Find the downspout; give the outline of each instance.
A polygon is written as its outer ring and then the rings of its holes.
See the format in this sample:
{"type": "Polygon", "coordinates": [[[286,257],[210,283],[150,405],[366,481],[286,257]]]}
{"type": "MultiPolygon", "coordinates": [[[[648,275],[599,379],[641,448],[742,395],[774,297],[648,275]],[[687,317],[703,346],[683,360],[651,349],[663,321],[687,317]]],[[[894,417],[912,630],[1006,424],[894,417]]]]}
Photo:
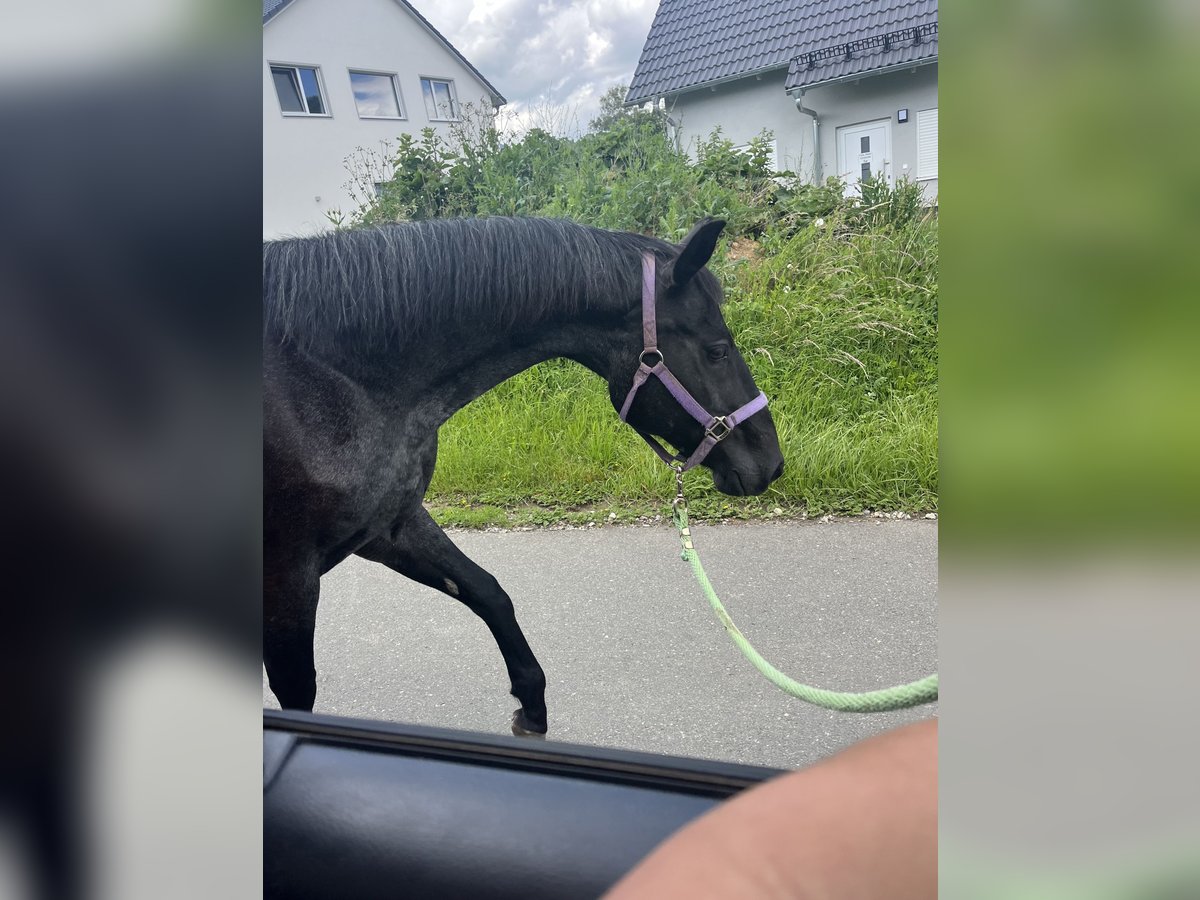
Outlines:
{"type": "Polygon", "coordinates": [[[814,110],[807,108],[803,105],[803,90],[793,98],[797,111],[812,118],[813,140],[813,185],[820,184],[822,171],[820,149],[820,122],[818,113],[814,110]]]}
{"type": "Polygon", "coordinates": [[[662,111],[667,127],[667,133],[668,139],[674,146],[676,150],[680,150],[679,143],[679,130],[681,126],[681,122],[673,118],[666,108],[666,96],[658,98],[658,108],[662,111]]]}
{"type": "Polygon", "coordinates": [[[668,127],[670,141],[677,151],[680,151],[679,140],[679,131],[681,123],[672,118],[669,114],[664,117],[668,127]]]}

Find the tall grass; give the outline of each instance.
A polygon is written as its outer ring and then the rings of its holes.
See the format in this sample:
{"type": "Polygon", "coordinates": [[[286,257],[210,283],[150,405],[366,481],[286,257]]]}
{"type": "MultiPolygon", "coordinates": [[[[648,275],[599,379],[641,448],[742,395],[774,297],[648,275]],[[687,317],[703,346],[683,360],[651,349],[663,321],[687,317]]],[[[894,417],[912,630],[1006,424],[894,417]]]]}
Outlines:
{"type": "MultiPolygon", "coordinates": [[[[377,198],[372,190],[349,219],[352,224],[449,215],[557,215],[596,225],[679,237],[703,214],[728,218],[727,234],[712,265],[727,290],[726,319],[760,387],[769,395],[786,462],[785,474],[764,497],[736,500],[717,493],[708,477],[691,478],[692,507],[701,517],[928,509],[937,507],[937,220],[923,212],[916,185],[865,184],[861,200],[847,200],[839,184],[805,185],[771,171],[766,151],[738,154],[718,132],[701,146],[694,161],[672,147],[656,114],[610,111],[599,130],[572,141],[534,129],[519,140],[506,140],[480,120],[469,120],[449,143],[428,132],[421,140],[402,139],[388,164],[396,174],[377,198]]],[[[513,378],[460,411],[442,428],[437,466],[427,499],[441,521],[469,524],[587,519],[655,512],[671,490],[671,473],[617,417],[601,380],[574,363],[555,359],[513,378]]]]}
{"type": "MultiPolygon", "coordinates": [[[[768,393],[786,461],[785,475],[763,497],[737,501],[716,493],[708,476],[690,479],[695,509],[704,517],[790,513],[858,512],[863,509],[924,510],[937,508],[937,237],[935,224],[925,220],[902,227],[854,232],[836,220],[777,242],[763,242],[760,258],[717,265],[727,291],[726,319],[761,388],[768,393]]],[[[602,381],[576,364],[555,360],[520,374],[459,412],[442,430],[440,453],[429,497],[448,521],[458,521],[452,509],[465,500],[504,509],[532,505],[516,518],[538,518],[538,510],[562,511],[596,506],[632,513],[649,511],[671,491],[670,473],[615,414],[602,381]]]]}

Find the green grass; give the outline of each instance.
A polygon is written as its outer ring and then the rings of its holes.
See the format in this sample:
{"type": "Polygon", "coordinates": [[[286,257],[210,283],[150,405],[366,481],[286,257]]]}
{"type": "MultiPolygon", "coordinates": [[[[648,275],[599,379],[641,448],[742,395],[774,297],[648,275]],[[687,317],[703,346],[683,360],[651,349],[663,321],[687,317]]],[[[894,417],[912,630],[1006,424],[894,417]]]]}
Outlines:
{"type": "MultiPolygon", "coordinates": [[[[769,395],[787,466],[785,474],[762,498],[735,499],[716,493],[706,472],[688,477],[693,517],[704,519],[828,513],[855,513],[867,509],[918,511],[937,509],[937,222],[852,228],[833,220],[825,228],[807,227],[791,238],[764,238],[759,259],[716,264],[727,293],[726,319],[761,388],[769,395]]],[[[520,374],[461,410],[442,428],[437,469],[426,500],[442,524],[471,526],[606,522],[611,512],[622,522],[658,513],[673,494],[672,475],[614,412],[602,381],[578,365],[557,359],[520,374]]]]}

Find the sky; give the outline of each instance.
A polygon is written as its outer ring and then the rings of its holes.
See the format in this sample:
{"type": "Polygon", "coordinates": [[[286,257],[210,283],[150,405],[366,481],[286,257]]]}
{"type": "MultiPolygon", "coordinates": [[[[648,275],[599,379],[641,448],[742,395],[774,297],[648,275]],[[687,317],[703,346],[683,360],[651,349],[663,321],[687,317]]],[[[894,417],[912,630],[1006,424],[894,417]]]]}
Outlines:
{"type": "Polygon", "coordinates": [[[502,115],[517,129],[539,126],[556,134],[570,134],[587,129],[588,122],[598,114],[600,96],[614,84],[629,84],[659,0],[411,0],[416,7],[509,101],[502,115]]]}

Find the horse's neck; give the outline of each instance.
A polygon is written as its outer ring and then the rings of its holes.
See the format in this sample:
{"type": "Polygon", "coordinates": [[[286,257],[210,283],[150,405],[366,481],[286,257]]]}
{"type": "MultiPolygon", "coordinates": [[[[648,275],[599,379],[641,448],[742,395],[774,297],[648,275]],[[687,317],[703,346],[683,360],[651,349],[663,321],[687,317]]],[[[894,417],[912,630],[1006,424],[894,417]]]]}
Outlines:
{"type": "Polygon", "coordinates": [[[564,357],[581,363],[605,379],[619,340],[619,323],[611,319],[594,318],[510,331],[490,330],[433,335],[414,343],[399,353],[393,352],[370,361],[357,362],[348,373],[354,379],[368,384],[381,400],[400,405],[435,428],[468,403],[509,378],[548,359],[564,357]]]}

